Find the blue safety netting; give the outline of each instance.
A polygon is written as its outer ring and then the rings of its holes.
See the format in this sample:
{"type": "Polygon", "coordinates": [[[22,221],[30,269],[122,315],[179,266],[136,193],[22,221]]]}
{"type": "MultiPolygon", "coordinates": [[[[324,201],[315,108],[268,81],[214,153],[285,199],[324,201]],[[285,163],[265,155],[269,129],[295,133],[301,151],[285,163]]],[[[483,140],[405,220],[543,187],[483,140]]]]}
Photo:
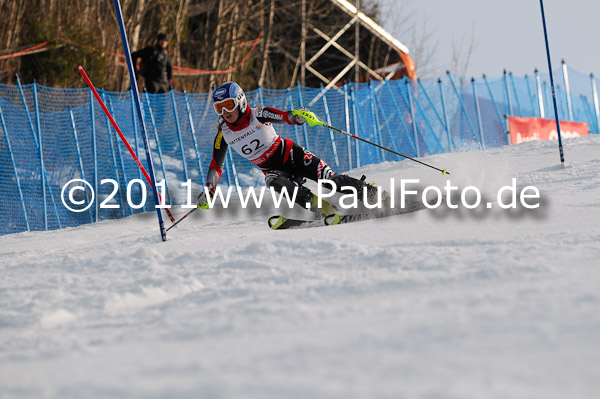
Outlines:
{"type": "MultiPolygon", "coordinates": [[[[22,86],[0,85],[0,234],[69,227],[92,222],[123,217],[153,209],[152,190],[125,145],[88,89],[60,89],[31,84],[22,86]],[[72,179],[84,179],[94,190],[95,200],[90,208],[82,212],[72,212],[61,201],[65,184],[72,179]],[[144,203],[144,207],[135,210],[130,205],[144,203]]],[[[263,104],[285,110],[307,107],[326,123],[408,156],[419,157],[438,153],[497,147],[508,143],[505,115],[555,117],[548,74],[536,74],[519,78],[508,73],[499,79],[482,78],[475,80],[449,75],[436,79],[420,81],[405,80],[349,84],[327,90],[300,86],[284,90],[260,89],[246,93],[251,105],[263,104]]],[[[211,159],[217,119],[208,93],[184,93],[173,91],[166,94],[140,94],[149,145],[157,181],[166,181],[166,202],[174,205],[192,202],[204,183],[211,159]],[[190,180],[190,189],[181,184],[190,180]]],[[[290,138],[327,161],[334,170],[341,172],[365,165],[403,159],[391,153],[341,134],[319,127],[278,125],[276,129],[283,137],[290,138]]],[[[565,67],[554,72],[558,113],[561,120],[587,121],[591,132],[599,133],[598,99],[594,92],[595,78],[565,67]]],[[[141,164],[148,170],[142,130],[130,92],[99,92],[141,164]]],[[[263,174],[253,165],[237,154],[229,150],[221,181],[223,185],[247,187],[264,185],[263,174]]],[[[91,191],[67,190],[75,201],[90,201],[91,191]]]]}

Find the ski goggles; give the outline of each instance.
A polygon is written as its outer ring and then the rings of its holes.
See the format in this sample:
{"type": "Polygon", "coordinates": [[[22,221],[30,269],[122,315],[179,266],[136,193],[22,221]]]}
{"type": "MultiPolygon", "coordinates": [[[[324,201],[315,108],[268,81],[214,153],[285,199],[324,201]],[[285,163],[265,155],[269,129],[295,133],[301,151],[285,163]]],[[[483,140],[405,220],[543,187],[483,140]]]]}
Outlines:
{"type": "Polygon", "coordinates": [[[237,106],[237,102],[234,98],[229,98],[224,100],[217,102],[213,104],[215,111],[218,115],[222,115],[224,111],[225,110],[229,112],[233,112],[237,106]]]}

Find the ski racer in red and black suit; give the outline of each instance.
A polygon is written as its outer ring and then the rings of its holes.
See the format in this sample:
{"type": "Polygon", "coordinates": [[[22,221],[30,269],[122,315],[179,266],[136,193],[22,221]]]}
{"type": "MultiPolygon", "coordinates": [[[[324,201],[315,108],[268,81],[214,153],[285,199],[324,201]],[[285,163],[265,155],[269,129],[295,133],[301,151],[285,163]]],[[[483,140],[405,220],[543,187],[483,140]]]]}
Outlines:
{"type": "MultiPolygon", "coordinates": [[[[318,199],[310,190],[302,185],[306,178],[315,181],[326,179],[333,181],[340,192],[342,186],[350,186],[356,188],[362,199],[362,190],[367,189],[369,199],[376,194],[376,188],[350,176],[334,173],[326,162],[291,140],[279,136],[272,125],[281,124],[300,125],[307,121],[299,115],[292,115],[292,111],[284,111],[260,105],[252,108],[248,105],[244,92],[237,83],[227,82],[216,89],[213,94],[214,110],[220,115],[217,134],[213,146],[213,156],[208,173],[206,186],[211,197],[214,193],[221,176],[228,147],[232,146],[235,151],[253,163],[263,171],[267,187],[273,187],[278,193],[285,187],[291,196],[295,187],[299,187],[295,202],[304,207],[311,203],[311,210],[317,212],[318,199]]],[[[206,194],[204,190],[198,197],[198,206],[205,207],[207,203],[206,194]]],[[[334,208],[325,203],[321,215],[333,213],[334,208]]]]}

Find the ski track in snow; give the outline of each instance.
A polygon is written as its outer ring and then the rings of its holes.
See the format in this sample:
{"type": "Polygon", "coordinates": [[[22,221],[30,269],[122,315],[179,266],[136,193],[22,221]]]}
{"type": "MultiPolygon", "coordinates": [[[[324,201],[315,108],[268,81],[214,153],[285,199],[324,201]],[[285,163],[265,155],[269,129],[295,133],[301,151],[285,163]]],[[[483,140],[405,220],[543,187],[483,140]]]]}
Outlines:
{"type": "MultiPolygon", "coordinates": [[[[600,136],[565,140],[566,169],[560,169],[556,142],[532,142],[485,151],[444,154],[422,158],[426,162],[449,169],[453,186],[478,186],[485,200],[494,200],[497,190],[517,177],[517,187],[533,185],[541,189],[540,209],[427,210],[400,216],[336,226],[272,232],[267,226],[268,211],[198,211],[168,233],[169,241],[161,243],[154,213],[61,230],[0,236],[0,398],[215,398],[264,397],[415,398],[591,398],[600,396],[600,202],[600,136]]],[[[351,172],[354,176],[363,173],[386,188],[390,178],[419,178],[422,185],[444,186],[446,178],[419,165],[405,161],[370,165],[351,172]]]]}

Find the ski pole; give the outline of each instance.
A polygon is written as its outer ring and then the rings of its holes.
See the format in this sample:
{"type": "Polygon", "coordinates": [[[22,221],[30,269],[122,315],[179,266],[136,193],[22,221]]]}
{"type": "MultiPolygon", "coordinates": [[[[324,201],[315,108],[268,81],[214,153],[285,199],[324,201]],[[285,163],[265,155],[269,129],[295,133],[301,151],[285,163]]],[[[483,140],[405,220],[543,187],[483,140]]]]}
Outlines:
{"type": "Polygon", "coordinates": [[[166,231],[170,230],[173,226],[174,227],[184,219],[186,218],[192,213],[199,208],[204,209],[210,209],[211,207],[210,202],[208,202],[203,205],[200,205],[200,203],[198,203],[196,208],[194,208],[188,212],[182,217],[178,220],[173,223],[173,225],[166,229],[166,231]]]}
{"type": "Polygon", "coordinates": [[[357,136],[337,128],[324,123],[318,119],[314,113],[310,111],[299,110],[295,110],[291,112],[294,115],[298,115],[303,117],[311,127],[316,125],[325,127],[366,143],[413,161],[419,163],[423,165],[442,172],[442,175],[451,174],[444,168],[443,170],[428,164],[395,151],[357,136]]]}
{"type": "Polygon", "coordinates": [[[176,221],[169,227],[165,230],[168,231],[190,215],[192,213],[199,208],[196,208],[198,207],[192,209],[188,212],[182,217],[176,221]]]}

